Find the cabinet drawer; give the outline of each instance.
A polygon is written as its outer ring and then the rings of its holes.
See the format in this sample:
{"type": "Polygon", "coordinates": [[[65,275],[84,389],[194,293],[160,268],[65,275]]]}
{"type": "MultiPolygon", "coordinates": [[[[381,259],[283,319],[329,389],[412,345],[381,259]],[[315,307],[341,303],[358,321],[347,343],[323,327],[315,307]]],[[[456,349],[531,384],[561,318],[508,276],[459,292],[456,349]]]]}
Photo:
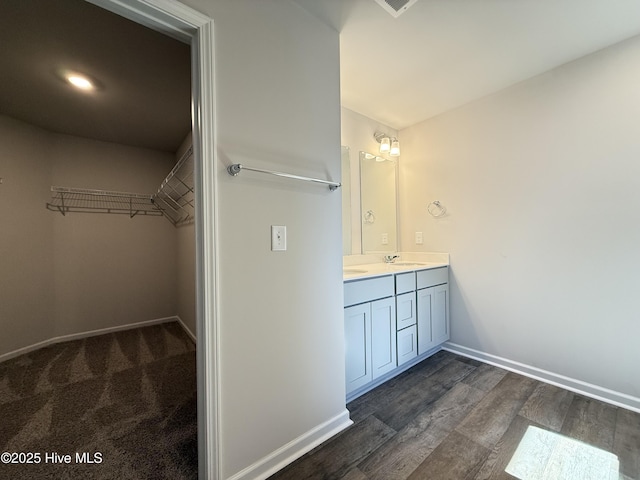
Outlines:
{"type": "Polygon", "coordinates": [[[396,296],[396,318],[397,330],[400,330],[409,326],[416,324],[416,292],[409,292],[404,294],[396,296]]]}
{"type": "Polygon", "coordinates": [[[416,289],[416,277],[415,272],[410,272],[406,273],[396,274],[395,278],[396,286],[396,295],[405,293],[413,291],[416,289]]]}
{"type": "Polygon", "coordinates": [[[394,279],[393,275],[352,281],[344,283],[344,306],[346,307],[387,297],[394,296],[394,279]]]}
{"type": "Polygon", "coordinates": [[[416,272],[417,289],[420,289],[442,284],[448,283],[448,267],[443,267],[439,268],[425,270],[421,270],[416,272]]]}

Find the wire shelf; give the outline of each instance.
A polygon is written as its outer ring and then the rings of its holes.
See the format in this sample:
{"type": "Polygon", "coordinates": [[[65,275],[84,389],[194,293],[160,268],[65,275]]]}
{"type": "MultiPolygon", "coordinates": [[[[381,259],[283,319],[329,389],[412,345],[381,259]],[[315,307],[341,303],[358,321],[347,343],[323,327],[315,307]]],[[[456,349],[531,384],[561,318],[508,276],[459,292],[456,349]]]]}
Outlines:
{"type": "Polygon", "coordinates": [[[72,188],[53,186],[51,190],[51,202],[47,203],[47,209],[54,211],[58,211],[64,215],[70,212],[121,214],[127,214],[132,218],[137,215],[163,216],[163,212],[155,206],[149,195],[134,193],[87,189],[72,188]]]}
{"type": "Polygon", "coordinates": [[[59,212],[63,215],[72,212],[119,214],[127,214],[132,218],[137,215],[164,216],[175,226],[187,224],[194,222],[194,194],[193,149],[191,146],[184,154],[164,180],[155,194],[146,194],[53,186],[51,190],[51,201],[46,204],[47,209],[59,212]]]}
{"type": "Polygon", "coordinates": [[[151,202],[159,209],[163,212],[164,216],[168,219],[176,226],[192,223],[194,219],[194,179],[193,156],[193,149],[191,146],[183,155],[161,184],[158,190],[151,198],[151,202]]]}

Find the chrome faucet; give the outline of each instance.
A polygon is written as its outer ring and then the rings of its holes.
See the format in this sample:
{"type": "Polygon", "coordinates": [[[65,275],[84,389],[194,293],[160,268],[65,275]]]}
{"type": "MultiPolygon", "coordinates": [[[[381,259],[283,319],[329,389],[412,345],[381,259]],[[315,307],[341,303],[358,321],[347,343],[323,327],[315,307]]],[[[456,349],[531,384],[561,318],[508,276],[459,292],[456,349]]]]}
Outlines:
{"type": "Polygon", "coordinates": [[[393,263],[398,257],[399,259],[399,255],[385,255],[384,258],[385,263],[393,263]]]}

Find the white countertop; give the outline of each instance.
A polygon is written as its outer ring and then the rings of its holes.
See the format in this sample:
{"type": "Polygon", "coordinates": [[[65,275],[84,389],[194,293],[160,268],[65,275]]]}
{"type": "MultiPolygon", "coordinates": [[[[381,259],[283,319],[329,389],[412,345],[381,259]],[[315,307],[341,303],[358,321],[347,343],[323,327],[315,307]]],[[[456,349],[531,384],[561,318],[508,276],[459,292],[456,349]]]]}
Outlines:
{"type": "Polygon", "coordinates": [[[406,272],[444,267],[448,266],[448,262],[424,262],[402,261],[397,261],[397,263],[378,263],[357,265],[347,266],[343,267],[343,280],[345,281],[369,278],[406,272]]]}

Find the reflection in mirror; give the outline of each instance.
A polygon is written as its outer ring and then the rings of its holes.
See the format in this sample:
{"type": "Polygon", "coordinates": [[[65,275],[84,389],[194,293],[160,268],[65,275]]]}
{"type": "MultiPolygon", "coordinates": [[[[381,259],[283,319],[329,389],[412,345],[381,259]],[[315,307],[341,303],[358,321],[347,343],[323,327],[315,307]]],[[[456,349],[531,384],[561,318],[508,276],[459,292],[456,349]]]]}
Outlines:
{"type": "Polygon", "coordinates": [[[351,178],[350,167],[349,146],[341,146],[341,156],[342,160],[341,175],[342,207],[342,221],[343,243],[343,255],[351,255],[352,251],[351,244],[352,240],[351,207],[351,178]]]}
{"type": "Polygon", "coordinates": [[[397,164],[394,160],[390,160],[364,152],[360,152],[361,200],[362,246],[362,254],[369,254],[383,252],[397,252],[396,188],[396,172],[397,164]]]}

